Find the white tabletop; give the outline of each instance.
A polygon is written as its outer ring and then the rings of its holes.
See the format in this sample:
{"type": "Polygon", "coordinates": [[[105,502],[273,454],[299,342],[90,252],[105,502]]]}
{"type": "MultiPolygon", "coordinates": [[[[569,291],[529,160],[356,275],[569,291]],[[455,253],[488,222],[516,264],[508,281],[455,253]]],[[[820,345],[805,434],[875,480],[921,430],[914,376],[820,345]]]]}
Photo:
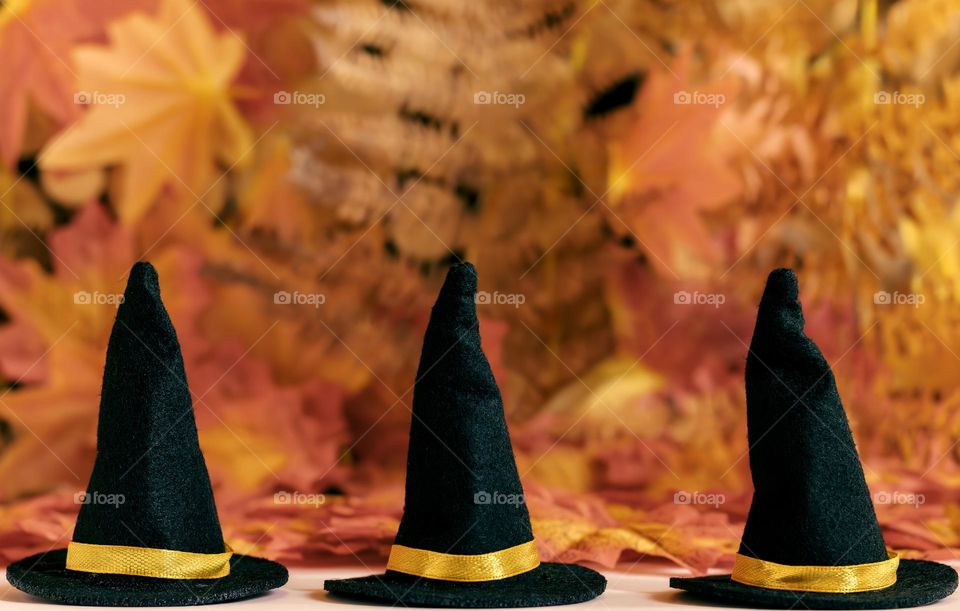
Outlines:
{"type": "MultiPolygon", "coordinates": [[[[612,571],[603,571],[608,580],[607,590],[601,597],[585,603],[563,607],[583,609],[588,607],[613,611],[635,611],[645,609],[711,607],[706,603],[696,600],[668,587],[668,579],[671,574],[678,575],[682,572],[663,569],[661,574],[631,574],[612,571]]],[[[378,607],[371,603],[354,602],[328,596],[322,587],[324,579],[353,577],[369,574],[367,570],[360,568],[298,569],[290,570],[290,579],[286,587],[255,598],[228,604],[232,609],[236,607],[289,610],[317,610],[329,605],[348,607],[364,606],[378,607]]],[[[18,591],[4,582],[0,588],[0,609],[13,609],[18,606],[33,611],[46,609],[62,611],[63,606],[47,604],[18,591]]],[[[960,594],[955,594],[932,606],[941,611],[953,610],[960,611],[960,594]]],[[[209,608],[226,609],[222,604],[209,608]]],[[[184,607],[170,607],[170,609],[184,609],[184,607]]]]}

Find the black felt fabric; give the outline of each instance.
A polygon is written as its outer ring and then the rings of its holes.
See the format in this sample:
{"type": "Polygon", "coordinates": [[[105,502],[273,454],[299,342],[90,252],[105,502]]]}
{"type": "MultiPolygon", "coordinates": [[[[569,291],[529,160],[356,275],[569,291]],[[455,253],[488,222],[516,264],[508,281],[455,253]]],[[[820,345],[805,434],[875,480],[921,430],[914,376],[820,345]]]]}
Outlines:
{"type": "Polygon", "coordinates": [[[786,268],[771,272],[760,304],[745,371],[750,465],[755,490],[739,553],[783,564],[808,565],[852,565],[887,560],[887,553],[851,433],[831,369],[816,345],[804,333],[804,322],[795,274],[786,268]]]}
{"type": "Polygon", "coordinates": [[[950,595],[957,588],[957,573],[953,568],[939,563],[915,560],[901,560],[896,584],[886,589],[869,592],[842,594],[785,591],[752,587],[733,582],[728,574],[696,578],[670,578],[670,587],[686,590],[698,597],[734,605],[776,609],[887,609],[915,607],[930,604],[950,595]]]}
{"type": "Polygon", "coordinates": [[[235,554],[232,558],[230,574],[220,579],[186,580],[154,579],[122,575],[85,573],[64,569],[66,550],[61,549],[25,558],[7,567],[7,580],[15,587],[29,594],[49,601],[63,604],[93,606],[189,606],[233,601],[251,597],[284,585],[288,578],[288,572],[282,565],[265,559],[235,554]]]}
{"type": "MultiPolygon", "coordinates": [[[[96,463],[86,493],[93,501],[81,506],[72,540],[81,543],[157,548],[202,553],[223,553],[224,543],[207,470],[199,444],[193,409],[176,333],[161,300],[157,272],[149,263],[141,262],[133,266],[108,344],[101,399],[96,463]]],[[[8,567],[8,578],[15,587],[49,600],[88,605],[192,605],[247,597],[285,584],[288,573],[283,566],[261,558],[234,556],[230,576],[214,580],[181,580],[87,573],[64,569],[66,550],[61,549],[22,560],[8,567]]]]}
{"type": "MultiPolygon", "coordinates": [[[[407,469],[405,507],[395,544],[450,554],[469,555],[493,552],[531,541],[533,536],[507,429],[501,396],[488,362],[482,350],[475,301],[477,282],[475,267],[468,263],[452,266],[434,306],[425,336],[415,385],[407,469]]],[[[603,577],[590,569],[569,565],[542,564],[540,568],[512,578],[481,583],[460,583],[414,577],[396,573],[355,579],[326,581],[325,589],[336,593],[415,605],[466,607],[538,606],[579,602],[598,596],[606,585],[603,577]]]]}
{"type": "Polygon", "coordinates": [[[206,553],[221,553],[224,545],[208,474],[200,448],[191,399],[176,333],[162,302],[156,270],[148,263],[137,263],[131,270],[123,302],[119,307],[107,350],[100,407],[97,458],[88,487],[88,495],[122,494],[127,501],[117,507],[106,502],[82,505],[72,540],[85,543],[136,546],[206,553]]]}
{"type": "Polygon", "coordinates": [[[462,583],[428,579],[395,573],[342,580],[327,580],[324,585],[325,589],[334,594],[392,605],[465,608],[504,608],[564,605],[587,601],[599,596],[607,586],[605,578],[593,570],[576,565],[543,563],[536,570],[503,580],[474,583],[462,583]]]}
{"type": "Polygon", "coordinates": [[[396,539],[397,544],[451,554],[479,554],[500,550],[533,540],[527,508],[524,503],[477,503],[478,495],[489,495],[491,500],[522,499],[522,490],[505,421],[501,395],[482,349],[475,303],[477,281],[475,269],[468,263],[451,268],[433,309],[425,335],[413,398],[413,415],[410,431],[404,513],[396,539]]]}
{"type": "MultiPolygon", "coordinates": [[[[888,559],[887,552],[832,371],[817,346],[804,333],[804,322],[795,274],[789,269],[776,269],[770,274],[760,304],[745,371],[749,451],[754,494],[738,553],[779,564],[833,566],[878,562],[888,559]]],[[[671,579],[670,586],[731,602],[764,607],[805,607],[813,609],[910,607],[932,602],[950,594],[957,587],[957,575],[953,568],[932,562],[902,561],[896,585],[880,591],[846,594],[791,592],[753,587],[731,581],[729,575],[671,579]]]]}

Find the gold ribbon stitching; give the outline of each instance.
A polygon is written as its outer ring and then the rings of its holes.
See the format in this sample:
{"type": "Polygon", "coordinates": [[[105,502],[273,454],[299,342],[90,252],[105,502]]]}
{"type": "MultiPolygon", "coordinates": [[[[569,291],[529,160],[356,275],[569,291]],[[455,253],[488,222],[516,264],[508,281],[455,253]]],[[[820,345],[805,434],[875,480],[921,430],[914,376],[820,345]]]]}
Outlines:
{"type": "Polygon", "coordinates": [[[830,593],[848,593],[881,590],[896,583],[899,563],[899,554],[890,551],[888,560],[866,564],[839,566],[803,566],[785,565],[761,560],[738,554],[736,556],[731,578],[734,582],[770,589],[830,593]]]}
{"type": "Polygon", "coordinates": [[[455,555],[393,544],[387,566],[388,570],[434,579],[462,582],[474,582],[500,580],[530,571],[538,567],[540,563],[535,541],[532,541],[495,552],[475,555],[455,555]]]}
{"type": "Polygon", "coordinates": [[[226,545],[224,553],[208,554],[153,548],[111,545],[100,545],[74,542],[70,542],[67,549],[66,568],[75,571],[128,575],[172,579],[211,579],[224,577],[229,574],[232,549],[226,545]]]}

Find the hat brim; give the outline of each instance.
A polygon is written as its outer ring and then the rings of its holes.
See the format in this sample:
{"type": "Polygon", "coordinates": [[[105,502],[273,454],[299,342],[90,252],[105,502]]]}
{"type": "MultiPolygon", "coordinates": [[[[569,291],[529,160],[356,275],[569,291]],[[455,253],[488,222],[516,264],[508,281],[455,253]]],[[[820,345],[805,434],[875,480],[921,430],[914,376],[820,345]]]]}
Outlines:
{"type": "Polygon", "coordinates": [[[185,580],[80,572],[65,569],[66,549],[58,549],[25,558],[7,566],[7,578],[12,586],[31,595],[56,603],[92,606],[182,606],[218,603],[248,598],[284,585],[288,579],[288,571],[283,565],[261,558],[234,554],[231,559],[230,574],[222,578],[185,580]]]}
{"type": "Polygon", "coordinates": [[[958,583],[957,573],[952,567],[934,562],[918,560],[901,560],[897,573],[897,580],[894,585],[881,590],[852,593],[824,593],[769,589],[746,585],[732,581],[729,574],[692,578],[670,578],[670,586],[711,600],[752,607],[782,609],[792,608],[809,609],[886,609],[915,607],[930,604],[944,598],[954,592],[958,583]]]}
{"type": "Polygon", "coordinates": [[[421,606],[455,608],[502,608],[562,605],[584,602],[600,595],[606,589],[606,579],[595,571],[583,566],[554,563],[541,563],[536,569],[510,578],[483,582],[458,582],[430,579],[389,571],[384,574],[348,579],[324,581],[324,589],[335,595],[377,602],[410,606],[421,606]]]}

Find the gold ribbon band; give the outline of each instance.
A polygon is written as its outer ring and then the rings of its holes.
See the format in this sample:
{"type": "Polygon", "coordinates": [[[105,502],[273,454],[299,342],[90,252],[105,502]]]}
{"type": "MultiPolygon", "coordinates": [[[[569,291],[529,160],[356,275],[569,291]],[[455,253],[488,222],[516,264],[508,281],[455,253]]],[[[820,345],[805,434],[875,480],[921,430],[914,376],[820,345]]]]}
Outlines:
{"type": "Polygon", "coordinates": [[[152,548],[112,545],[100,545],[74,542],[70,542],[67,549],[66,568],[75,571],[142,576],[147,577],[174,579],[213,579],[227,576],[230,571],[230,559],[233,553],[228,545],[224,553],[208,554],[152,548]]]}
{"type": "Polygon", "coordinates": [[[532,541],[495,552],[475,555],[454,555],[393,544],[387,565],[388,570],[434,579],[462,582],[476,582],[498,580],[524,573],[537,568],[540,563],[535,541],[532,541]]]}
{"type": "Polygon", "coordinates": [[[735,582],[769,589],[832,593],[848,593],[878,590],[889,587],[896,582],[899,563],[899,554],[890,551],[888,560],[866,564],[839,566],[799,566],[778,564],[738,554],[736,556],[731,578],[735,582]]]}

